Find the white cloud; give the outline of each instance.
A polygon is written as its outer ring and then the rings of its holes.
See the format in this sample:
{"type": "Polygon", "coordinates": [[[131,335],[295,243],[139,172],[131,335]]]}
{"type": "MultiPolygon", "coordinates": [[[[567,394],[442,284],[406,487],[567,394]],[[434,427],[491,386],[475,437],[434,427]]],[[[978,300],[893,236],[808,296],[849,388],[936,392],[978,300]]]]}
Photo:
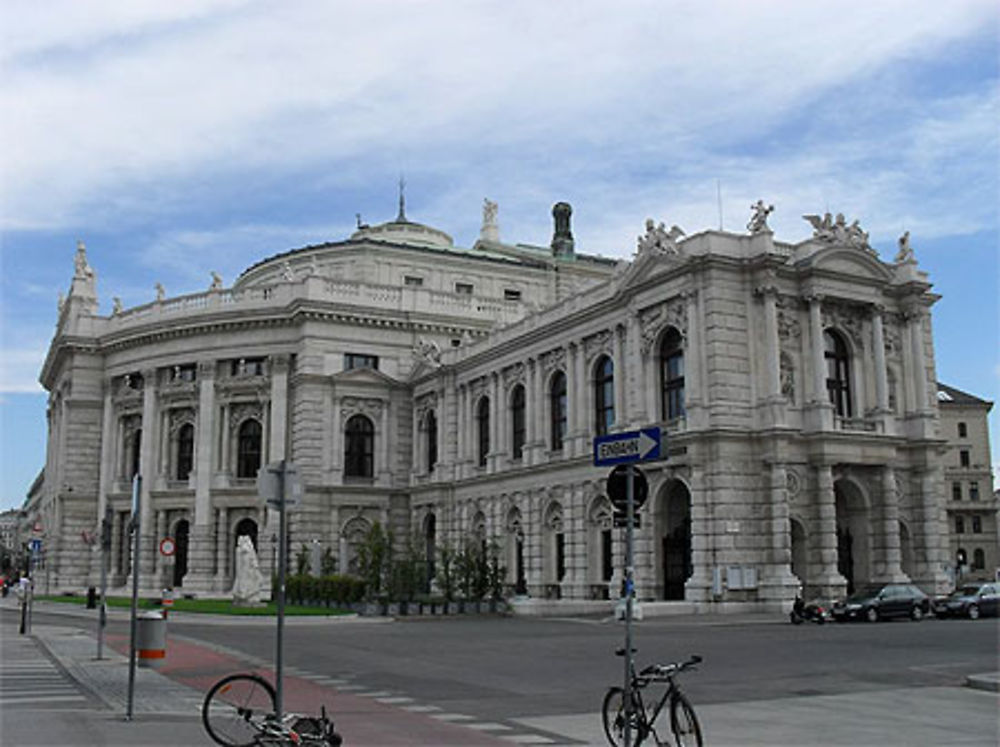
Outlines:
{"type": "Polygon", "coordinates": [[[43,347],[29,349],[4,349],[0,361],[0,393],[39,393],[43,391],[38,381],[38,375],[46,356],[46,351],[43,347]]]}

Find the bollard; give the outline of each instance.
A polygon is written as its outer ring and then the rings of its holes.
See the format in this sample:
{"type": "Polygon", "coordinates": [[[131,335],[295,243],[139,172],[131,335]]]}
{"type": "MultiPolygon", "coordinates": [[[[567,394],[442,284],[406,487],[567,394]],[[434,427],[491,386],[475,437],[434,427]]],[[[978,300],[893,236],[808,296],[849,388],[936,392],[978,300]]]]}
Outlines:
{"type": "Polygon", "coordinates": [[[96,609],[97,605],[97,593],[95,587],[92,586],[87,588],[86,607],[88,609],[96,609]]]}
{"type": "Polygon", "coordinates": [[[174,593],[172,589],[164,589],[161,596],[161,605],[163,609],[163,615],[165,620],[168,616],[168,612],[172,609],[174,602],[174,593]]]}
{"type": "Polygon", "coordinates": [[[166,655],[166,619],[160,612],[152,611],[141,614],[137,617],[136,644],[136,650],[138,666],[150,668],[158,668],[162,663],[166,655]]]}

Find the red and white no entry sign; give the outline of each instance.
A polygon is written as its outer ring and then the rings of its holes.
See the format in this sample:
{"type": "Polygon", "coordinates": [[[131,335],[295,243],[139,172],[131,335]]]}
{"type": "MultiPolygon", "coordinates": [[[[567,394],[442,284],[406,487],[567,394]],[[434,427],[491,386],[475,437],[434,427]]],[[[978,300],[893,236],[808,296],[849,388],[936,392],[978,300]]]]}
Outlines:
{"type": "Polygon", "coordinates": [[[175,542],[171,537],[163,538],[160,543],[159,548],[161,555],[169,557],[174,555],[176,548],[175,542]]]}

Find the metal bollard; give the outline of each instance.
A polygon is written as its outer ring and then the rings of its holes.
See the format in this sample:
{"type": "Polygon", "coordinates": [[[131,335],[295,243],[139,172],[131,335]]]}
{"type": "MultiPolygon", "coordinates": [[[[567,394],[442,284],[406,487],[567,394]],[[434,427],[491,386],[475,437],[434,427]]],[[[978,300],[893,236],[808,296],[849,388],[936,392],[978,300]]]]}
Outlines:
{"type": "Polygon", "coordinates": [[[150,611],[138,616],[136,620],[137,624],[136,635],[136,650],[138,666],[150,668],[158,668],[162,663],[166,655],[166,619],[160,612],[150,611]]]}

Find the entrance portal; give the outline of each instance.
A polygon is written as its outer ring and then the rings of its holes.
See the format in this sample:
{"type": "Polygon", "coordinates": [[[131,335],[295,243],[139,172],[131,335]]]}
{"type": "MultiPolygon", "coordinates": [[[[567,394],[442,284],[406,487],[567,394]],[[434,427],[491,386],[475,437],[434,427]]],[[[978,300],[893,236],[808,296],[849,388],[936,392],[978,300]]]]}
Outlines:
{"type": "Polygon", "coordinates": [[[870,559],[871,555],[871,522],[866,500],[856,483],[848,479],[839,479],[834,485],[836,510],[837,564],[838,572],[847,580],[847,592],[851,593],[871,581],[870,559]]]}
{"type": "Polygon", "coordinates": [[[692,574],[691,551],[691,503],[690,494],[686,486],[680,481],[673,481],[666,488],[662,498],[660,515],[663,598],[667,600],[684,600],[684,584],[692,574]]]}
{"type": "Polygon", "coordinates": [[[188,555],[189,523],[185,518],[177,522],[174,530],[175,552],[174,558],[173,579],[172,583],[174,588],[182,587],[183,579],[187,572],[188,568],[188,555]]]}

